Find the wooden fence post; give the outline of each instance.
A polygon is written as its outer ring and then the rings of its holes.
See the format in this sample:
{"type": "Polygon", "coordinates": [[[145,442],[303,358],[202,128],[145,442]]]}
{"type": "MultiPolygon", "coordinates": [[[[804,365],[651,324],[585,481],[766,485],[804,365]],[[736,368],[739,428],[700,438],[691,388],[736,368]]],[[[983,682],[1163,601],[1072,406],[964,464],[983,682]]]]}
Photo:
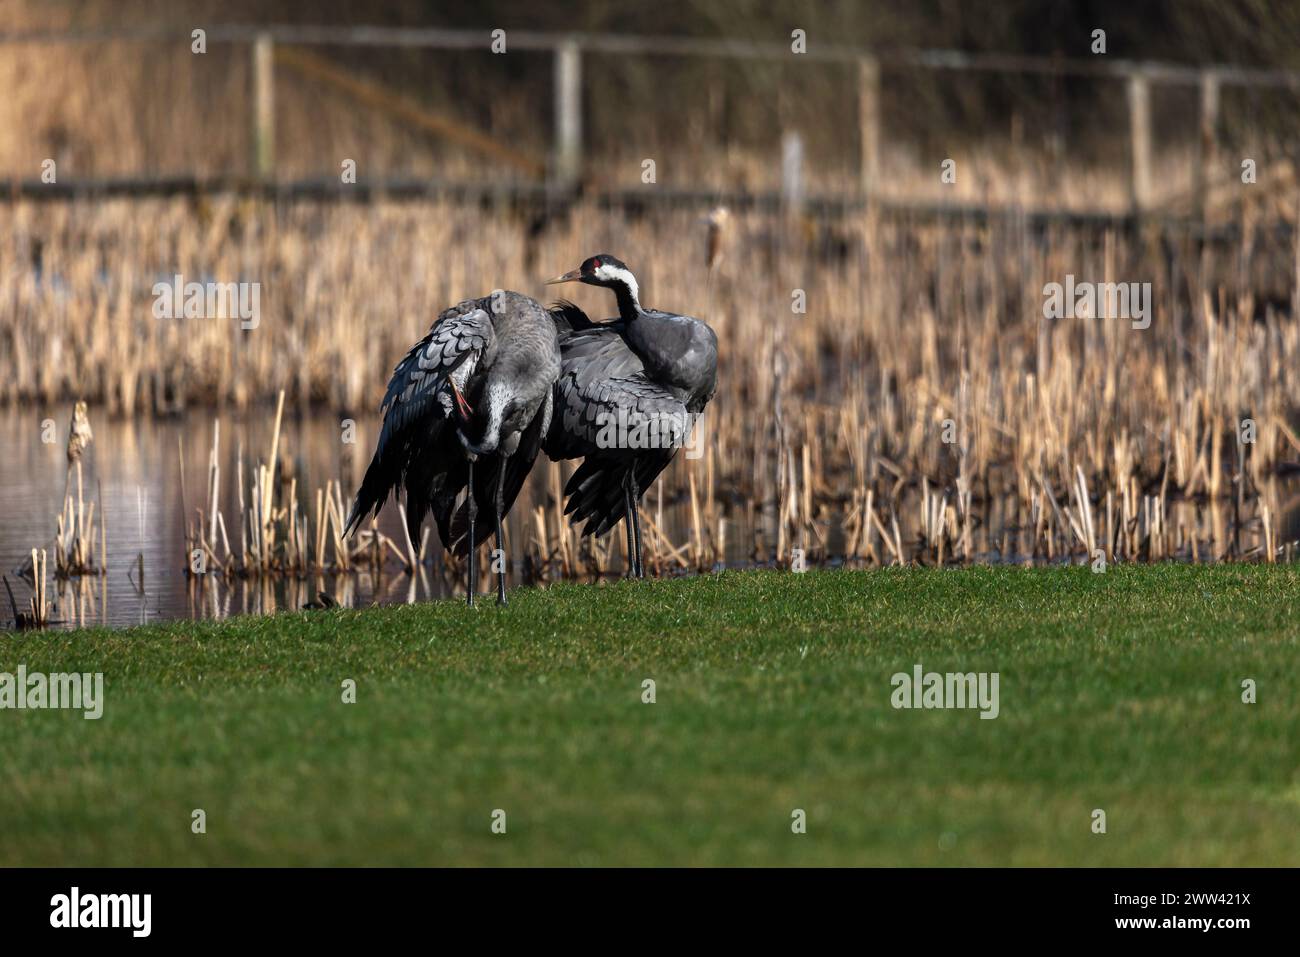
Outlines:
{"type": "Polygon", "coordinates": [[[1132,163],[1131,182],[1132,204],[1135,212],[1143,212],[1149,207],[1151,199],[1151,133],[1150,88],[1148,76],[1140,71],[1135,71],[1128,76],[1128,101],[1130,121],[1131,156],[1132,163]]]}
{"type": "Polygon", "coordinates": [[[873,57],[862,57],[858,63],[859,100],[860,162],[861,190],[864,198],[873,199],[879,178],[880,118],[880,69],[878,60],[873,57]]]}
{"type": "Polygon", "coordinates": [[[804,201],[804,148],[802,136],[797,130],[789,130],[783,134],[781,144],[782,151],[781,172],[781,205],[783,213],[790,216],[797,216],[802,213],[804,201]]]}
{"type": "Polygon", "coordinates": [[[1217,162],[1217,133],[1219,106],[1219,76],[1212,70],[1204,70],[1200,79],[1200,125],[1196,166],[1194,172],[1194,188],[1195,194],[1194,211],[1199,219],[1204,220],[1207,203],[1207,191],[1213,187],[1217,162]]]}
{"type": "Polygon", "coordinates": [[[269,33],[260,33],[253,43],[253,119],[252,138],[254,175],[260,179],[268,179],[273,174],[275,148],[274,135],[274,89],[273,85],[274,57],[273,41],[269,33]]]}
{"type": "Polygon", "coordinates": [[[562,188],[572,188],[580,178],[582,163],[581,69],[581,55],[578,43],[573,40],[567,40],[555,48],[555,137],[554,184],[562,188]]]}

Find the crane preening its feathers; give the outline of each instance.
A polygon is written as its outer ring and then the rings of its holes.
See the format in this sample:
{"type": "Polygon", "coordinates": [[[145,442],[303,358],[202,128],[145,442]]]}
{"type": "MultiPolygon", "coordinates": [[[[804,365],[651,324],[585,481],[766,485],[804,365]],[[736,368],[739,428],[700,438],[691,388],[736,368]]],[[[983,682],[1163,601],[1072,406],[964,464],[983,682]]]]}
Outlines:
{"type": "MultiPolygon", "coordinates": [[[[523,486],[551,422],[554,382],[561,366],[556,327],[550,313],[535,300],[517,293],[502,291],[481,299],[467,300],[442,313],[426,335],[396,367],[382,404],[383,424],[377,446],[348,518],[348,533],[371,514],[377,514],[388,497],[400,487],[405,490],[408,531],[415,543],[425,515],[432,512],[443,546],[458,555],[469,555],[489,532],[475,522],[480,507],[494,512],[498,548],[504,548],[501,522],[523,486]],[[469,489],[464,501],[456,505],[461,492],[469,489]]],[[[470,557],[467,602],[473,605],[477,562],[470,557]]],[[[498,603],[505,603],[504,564],[498,570],[498,603]]]]}
{"type": "Polygon", "coordinates": [[[676,446],[643,447],[611,446],[602,440],[603,426],[612,417],[632,413],[644,419],[685,423],[694,419],[713,396],[716,386],[717,338],[710,326],[692,317],[642,307],[639,284],[628,266],[608,253],[589,258],[576,269],[550,280],[550,284],[575,281],[607,288],[615,293],[620,316],[609,322],[593,323],[574,305],[563,302],[553,309],[560,332],[562,365],[555,387],[555,413],[543,447],[551,459],[584,458],[564,489],[567,500],[565,510],[573,522],[585,522],[583,534],[602,535],[625,518],[627,526],[630,573],[643,578],[639,499],[676,454],[676,446]]]}
{"type": "MultiPolygon", "coordinates": [[[[490,531],[475,522],[479,509],[492,509],[498,548],[503,548],[502,523],[542,449],[554,460],[584,458],[565,488],[567,514],[589,534],[602,535],[624,519],[627,523],[629,573],[643,578],[639,499],[676,454],[676,444],[646,446],[606,441],[605,422],[628,414],[685,423],[701,412],[716,390],[717,339],[710,327],[695,318],[641,307],[639,285],[631,269],[614,257],[603,253],[551,282],[579,281],[608,288],[615,293],[620,316],[607,322],[593,322],[578,307],[564,302],[548,310],[531,298],[510,291],[463,302],[445,312],[396,367],[381,406],[384,426],[345,527],[349,534],[400,488],[405,492],[408,532],[415,543],[425,516],[432,513],[442,544],[456,555],[470,555],[490,531]]],[[[470,559],[467,602],[473,605],[477,562],[470,559]]],[[[498,566],[498,603],[505,604],[505,563],[498,566]]]]}

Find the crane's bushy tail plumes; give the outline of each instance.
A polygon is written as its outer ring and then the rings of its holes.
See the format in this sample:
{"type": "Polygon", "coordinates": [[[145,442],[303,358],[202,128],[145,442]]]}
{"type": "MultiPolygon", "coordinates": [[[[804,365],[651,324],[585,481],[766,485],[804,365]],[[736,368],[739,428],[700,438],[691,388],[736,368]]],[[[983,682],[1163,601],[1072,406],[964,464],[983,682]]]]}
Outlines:
{"type": "Polygon", "coordinates": [[[616,526],[626,515],[626,492],[629,473],[634,469],[638,493],[643,494],[673,458],[673,449],[668,449],[633,460],[623,456],[588,455],[566,484],[564,491],[567,500],[565,511],[573,524],[585,522],[582,534],[600,536],[616,526]]]}
{"type": "Polygon", "coordinates": [[[343,536],[349,536],[368,518],[379,513],[389,496],[400,483],[406,466],[394,455],[385,457],[381,450],[377,450],[368,467],[356,495],[344,527],[343,536]]]}
{"type": "Polygon", "coordinates": [[[444,541],[456,497],[466,484],[467,468],[456,442],[453,430],[444,419],[424,422],[402,435],[391,435],[381,443],[367,469],[345,525],[344,534],[349,535],[368,518],[379,513],[386,501],[401,488],[405,488],[407,528],[413,543],[419,543],[419,531],[424,517],[432,511],[444,541]]]}

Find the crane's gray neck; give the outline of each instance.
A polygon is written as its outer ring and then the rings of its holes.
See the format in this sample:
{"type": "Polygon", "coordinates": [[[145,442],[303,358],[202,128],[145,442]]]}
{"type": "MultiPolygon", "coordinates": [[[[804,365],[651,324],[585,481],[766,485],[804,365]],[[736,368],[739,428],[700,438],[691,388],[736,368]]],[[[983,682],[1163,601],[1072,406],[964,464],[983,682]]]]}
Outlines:
{"type": "Polygon", "coordinates": [[[483,400],[486,404],[486,421],[480,441],[474,444],[462,431],[461,436],[462,445],[469,451],[477,455],[486,455],[495,452],[500,444],[505,410],[510,398],[509,390],[498,383],[492,383],[487,387],[483,400]]]}
{"type": "Polygon", "coordinates": [[[609,281],[609,287],[615,292],[620,316],[626,322],[631,322],[639,315],[641,308],[639,301],[639,289],[636,277],[627,269],[615,269],[609,281]]]}

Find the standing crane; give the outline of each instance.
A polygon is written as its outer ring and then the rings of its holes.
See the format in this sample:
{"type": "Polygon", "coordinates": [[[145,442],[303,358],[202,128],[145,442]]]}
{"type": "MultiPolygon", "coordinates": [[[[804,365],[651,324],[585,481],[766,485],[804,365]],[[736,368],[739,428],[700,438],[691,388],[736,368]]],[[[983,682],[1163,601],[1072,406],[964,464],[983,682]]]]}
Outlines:
{"type": "Polygon", "coordinates": [[[627,265],[609,254],[589,258],[577,268],[547,283],[580,282],[613,290],[620,315],[610,322],[594,323],[573,303],[561,302],[552,310],[560,335],[562,365],[554,387],[556,412],[542,448],[553,459],[584,458],[563,490],[568,499],[565,510],[573,523],[585,522],[583,535],[602,535],[624,518],[626,522],[629,574],[644,578],[639,499],[668,464],[690,431],[692,422],[713,396],[716,387],[717,337],[708,324],[691,317],[641,306],[638,281],[627,265]],[[625,442],[622,428],[609,428],[611,421],[621,423],[633,418],[661,426],[668,423],[671,439],[650,444],[625,442]]]}
{"type": "MultiPolygon", "coordinates": [[[[489,530],[475,526],[478,508],[492,508],[498,549],[504,549],[502,523],[534,463],[552,421],[553,386],[560,369],[561,358],[554,319],[540,303],[518,293],[500,290],[487,297],[464,301],[441,314],[425,337],[413,347],[395,369],[382,404],[383,425],[376,449],[355,499],[344,533],[351,533],[368,515],[377,513],[399,486],[405,490],[408,532],[415,543],[425,515],[432,511],[443,546],[454,554],[469,557],[467,603],[472,606],[477,588],[475,550],[489,530]],[[456,504],[461,491],[468,489],[463,503],[456,504]]],[[[506,604],[504,560],[497,568],[497,604],[506,604]]]]}

